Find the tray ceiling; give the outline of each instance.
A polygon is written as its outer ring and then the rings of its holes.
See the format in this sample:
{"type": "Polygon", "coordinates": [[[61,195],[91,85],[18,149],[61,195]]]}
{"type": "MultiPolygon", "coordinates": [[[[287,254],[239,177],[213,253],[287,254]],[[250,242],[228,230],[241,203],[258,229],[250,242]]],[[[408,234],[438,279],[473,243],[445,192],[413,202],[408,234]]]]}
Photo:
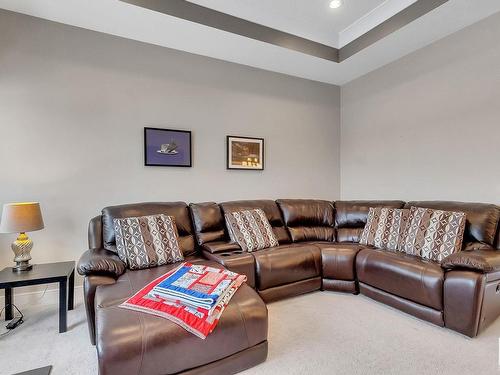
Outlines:
{"type": "MultiPolygon", "coordinates": [[[[242,21],[277,32],[272,37],[277,43],[257,39],[208,25],[157,11],[117,0],[0,0],[1,8],[83,28],[219,59],[322,82],[341,85],[495,13],[500,11],[500,0],[471,1],[467,0],[450,0],[446,2],[435,0],[344,0],[344,5],[337,9],[330,9],[327,0],[190,0],[191,5],[200,5],[222,13],[223,18],[233,16],[242,21]],[[299,49],[289,48],[279,43],[282,36],[289,34],[303,41],[323,45],[326,50],[339,50],[341,57],[338,62],[309,54],[299,49]],[[418,3],[437,6],[426,13],[406,22],[400,22],[402,14],[418,7],[418,3]],[[382,28],[398,17],[398,22],[392,22],[391,32],[379,33],[382,28]],[[347,59],[341,58],[344,50],[347,59]]],[[[163,4],[161,1],[139,0],[147,5],[151,3],[163,4]]]]}

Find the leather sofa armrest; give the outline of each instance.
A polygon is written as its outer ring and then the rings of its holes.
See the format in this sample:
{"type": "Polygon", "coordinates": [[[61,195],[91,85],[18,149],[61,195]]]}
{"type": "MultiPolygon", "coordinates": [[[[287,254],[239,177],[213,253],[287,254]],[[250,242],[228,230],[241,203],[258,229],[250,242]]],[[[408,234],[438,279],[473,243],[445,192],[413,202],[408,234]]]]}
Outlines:
{"type": "Polygon", "coordinates": [[[105,275],[117,278],[125,272],[126,268],[125,264],[118,256],[118,255],[108,250],[100,248],[101,249],[92,249],[88,250],[83,254],[78,262],[77,270],[79,274],[84,276],[99,275],[105,275]]]}
{"type": "Polygon", "coordinates": [[[233,251],[237,250],[241,250],[241,247],[236,243],[229,242],[223,241],[216,241],[212,242],[209,242],[202,245],[202,250],[206,251],[213,254],[223,252],[233,251]]]}
{"type": "Polygon", "coordinates": [[[86,312],[88,326],[90,339],[92,345],[96,345],[95,324],[95,294],[98,287],[104,285],[110,285],[116,283],[116,279],[110,275],[91,275],[85,277],[83,285],[84,295],[84,301],[86,312]]]}
{"type": "Polygon", "coordinates": [[[488,250],[484,250],[463,251],[453,254],[445,258],[441,263],[442,268],[447,270],[458,269],[467,269],[485,273],[500,271],[500,251],[492,249],[488,250]]]}

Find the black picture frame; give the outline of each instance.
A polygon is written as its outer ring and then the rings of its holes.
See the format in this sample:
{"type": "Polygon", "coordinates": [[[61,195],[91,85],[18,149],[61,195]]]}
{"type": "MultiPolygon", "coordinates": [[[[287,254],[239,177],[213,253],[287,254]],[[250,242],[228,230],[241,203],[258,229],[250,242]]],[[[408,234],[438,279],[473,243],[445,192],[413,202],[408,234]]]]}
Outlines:
{"type": "Polygon", "coordinates": [[[260,171],[264,170],[265,158],[265,143],[264,138],[241,136],[228,135],[226,138],[226,170],[235,170],[260,171]],[[233,141],[249,142],[256,143],[260,143],[260,150],[259,154],[260,164],[259,166],[251,166],[245,167],[241,166],[237,166],[232,163],[232,151],[231,146],[233,141]]]}
{"type": "MultiPolygon", "coordinates": [[[[188,130],[172,129],[152,127],[144,127],[144,166],[165,167],[184,167],[188,168],[193,166],[192,157],[192,132],[188,130]],[[167,152],[163,152],[163,146],[167,146],[170,144],[161,144],[161,149],[156,149],[160,140],[153,141],[149,138],[155,134],[159,136],[161,133],[161,137],[173,137],[176,133],[181,139],[181,143],[183,143],[189,150],[182,155],[185,159],[172,160],[167,157],[164,161],[160,161],[153,152],[164,154],[165,157],[169,155],[173,158],[177,157],[178,153],[175,154],[167,152]]],[[[175,148],[174,150],[170,150],[170,152],[176,151],[175,148]]]]}

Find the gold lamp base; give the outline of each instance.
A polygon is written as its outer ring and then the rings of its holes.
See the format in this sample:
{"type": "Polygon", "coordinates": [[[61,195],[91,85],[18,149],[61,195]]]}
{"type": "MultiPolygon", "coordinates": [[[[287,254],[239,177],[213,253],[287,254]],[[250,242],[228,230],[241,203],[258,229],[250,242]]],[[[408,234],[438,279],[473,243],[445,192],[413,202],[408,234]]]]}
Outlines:
{"type": "Polygon", "coordinates": [[[10,245],[15,255],[14,260],[17,266],[13,267],[13,272],[22,272],[27,271],[32,269],[32,266],[29,262],[32,258],[30,254],[33,246],[33,241],[23,232],[21,232],[16,240],[10,245]]]}

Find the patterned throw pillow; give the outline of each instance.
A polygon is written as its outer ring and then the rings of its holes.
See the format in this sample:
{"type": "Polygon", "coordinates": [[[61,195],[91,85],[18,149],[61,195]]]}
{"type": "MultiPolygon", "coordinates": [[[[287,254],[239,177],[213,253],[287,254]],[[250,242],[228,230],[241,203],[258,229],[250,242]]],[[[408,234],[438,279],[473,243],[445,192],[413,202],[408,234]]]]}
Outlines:
{"type": "Polygon", "coordinates": [[[266,216],[263,210],[259,209],[253,209],[251,210],[246,210],[233,212],[225,214],[225,219],[227,228],[232,241],[239,244],[243,251],[247,251],[250,252],[280,245],[278,241],[266,216]]]}
{"type": "Polygon", "coordinates": [[[381,207],[377,208],[370,208],[366,224],[360,239],[360,244],[369,245],[384,249],[397,250],[402,236],[406,227],[410,213],[410,209],[404,209],[384,208],[381,207]]]}
{"type": "Polygon", "coordinates": [[[178,242],[178,234],[174,218],[161,214],[149,216],[122,218],[114,219],[114,227],[116,239],[116,246],[119,257],[131,269],[143,269],[182,261],[184,258],[178,242]]]}
{"type": "Polygon", "coordinates": [[[461,212],[452,212],[423,208],[411,207],[410,214],[405,233],[401,242],[400,250],[412,255],[416,255],[424,258],[440,262],[446,257],[461,250],[466,222],[466,215],[461,212]]]}

